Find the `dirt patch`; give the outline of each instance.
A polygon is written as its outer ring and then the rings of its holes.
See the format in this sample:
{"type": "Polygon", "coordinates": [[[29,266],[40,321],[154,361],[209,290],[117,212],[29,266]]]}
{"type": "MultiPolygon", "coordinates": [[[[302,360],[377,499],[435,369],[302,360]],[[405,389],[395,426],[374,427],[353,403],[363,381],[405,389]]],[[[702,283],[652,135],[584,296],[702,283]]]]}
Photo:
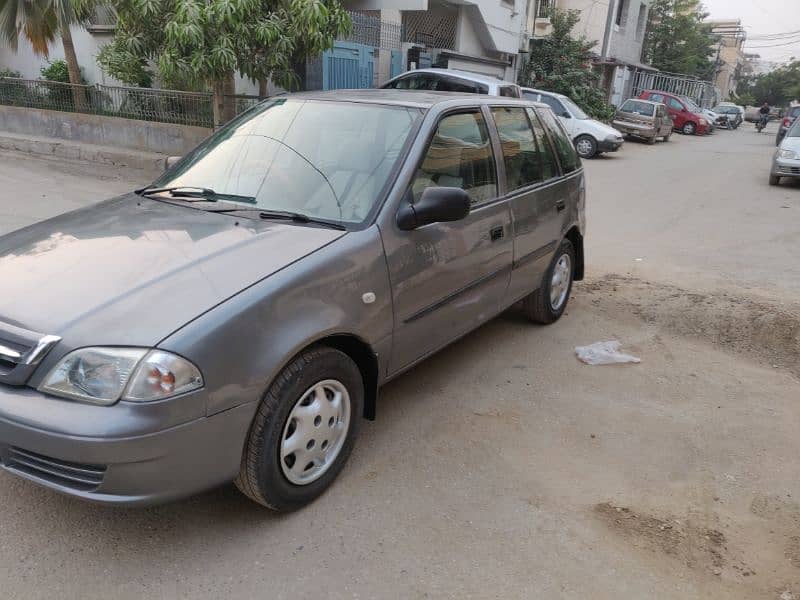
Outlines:
{"type": "Polygon", "coordinates": [[[800,307],[793,307],[737,296],[730,293],[708,294],[692,292],[678,287],[644,281],[636,278],[613,274],[581,283],[581,289],[599,311],[617,312],[621,309],[636,315],[647,323],[674,333],[700,339],[728,351],[744,354],[775,367],[784,368],[796,375],[800,375],[800,307]]]}
{"type": "Polygon", "coordinates": [[[627,539],[635,546],[666,554],[680,561],[688,567],[719,575],[728,561],[725,535],[717,529],[696,525],[687,520],[659,517],[637,512],[627,507],[618,507],[606,502],[594,506],[594,513],[612,530],[627,539]]]}

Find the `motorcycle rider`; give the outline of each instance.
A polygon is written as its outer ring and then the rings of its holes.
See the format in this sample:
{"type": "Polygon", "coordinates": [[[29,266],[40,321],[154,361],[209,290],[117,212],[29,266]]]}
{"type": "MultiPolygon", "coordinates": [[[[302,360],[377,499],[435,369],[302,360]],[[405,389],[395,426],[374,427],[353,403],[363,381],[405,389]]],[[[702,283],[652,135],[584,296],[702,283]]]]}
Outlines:
{"type": "Polygon", "coordinates": [[[766,101],[759,110],[760,117],[757,126],[759,129],[759,131],[764,128],[765,128],[768,122],[770,111],[770,106],[766,101]]]}

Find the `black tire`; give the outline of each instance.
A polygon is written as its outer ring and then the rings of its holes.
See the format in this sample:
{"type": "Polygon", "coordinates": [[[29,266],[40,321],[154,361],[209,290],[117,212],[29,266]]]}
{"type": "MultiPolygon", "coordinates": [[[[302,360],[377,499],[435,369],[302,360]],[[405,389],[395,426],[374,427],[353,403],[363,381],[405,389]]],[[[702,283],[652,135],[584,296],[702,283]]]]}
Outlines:
{"type": "Polygon", "coordinates": [[[649,145],[653,145],[656,144],[657,138],[658,137],[654,136],[646,139],[646,143],[649,145]]]}
{"type": "Polygon", "coordinates": [[[358,366],[346,354],[327,346],[315,346],[301,353],[279,374],[269,387],[255,415],[243,452],[240,473],[234,482],[240,491],[254,501],[273,510],[282,511],[294,510],[312,501],[326,490],[338,475],[352,450],[363,413],[364,387],[358,366]],[[319,478],[305,485],[299,485],[289,482],[280,464],[280,446],[289,415],[305,392],[320,382],[334,378],[345,387],[350,398],[349,425],[340,451],[328,468],[319,478]]]}
{"type": "Polygon", "coordinates": [[[769,178],[769,185],[774,186],[776,186],[780,184],[780,177],[775,175],[770,175],[769,178]]]}
{"type": "Polygon", "coordinates": [[[577,154],[583,159],[587,159],[591,158],[597,154],[597,142],[593,137],[584,134],[577,137],[574,142],[577,154]]]}
{"type": "Polygon", "coordinates": [[[564,239],[560,245],[543,277],[542,281],[538,289],[522,300],[522,310],[531,321],[541,324],[550,324],[559,319],[565,311],[571,292],[573,281],[575,265],[575,251],[572,244],[568,239],[564,239]],[[550,297],[551,285],[555,268],[559,261],[564,254],[568,256],[570,268],[569,273],[569,281],[565,297],[559,306],[555,308],[551,305],[550,297]]]}
{"type": "Polygon", "coordinates": [[[669,142],[672,134],[672,132],[670,132],[670,133],[662,137],[664,142],[669,142]]]}
{"type": "Polygon", "coordinates": [[[696,131],[696,127],[694,123],[690,121],[687,121],[682,128],[682,132],[686,135],[694,135],[696,131]]]}

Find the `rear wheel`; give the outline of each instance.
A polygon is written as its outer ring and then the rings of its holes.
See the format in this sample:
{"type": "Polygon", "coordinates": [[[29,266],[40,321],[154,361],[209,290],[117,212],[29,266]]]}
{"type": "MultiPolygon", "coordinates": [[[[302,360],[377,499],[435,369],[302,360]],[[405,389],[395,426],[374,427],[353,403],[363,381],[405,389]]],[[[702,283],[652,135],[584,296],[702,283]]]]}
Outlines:
{"type": "Polygon", "coordinates": [[[672,134],[672,132],[671,130],[668,134],[663,137],[663,141],[665,142],[669,142],[672,134]]]}
{"type": "Polygon", "coordinates": [[[581,158],[586,159],[593,157],[597,152],[597,143],[595,139],[588,135],[582,135],[575,139],[575,147],[578,154],[581,158]]]}
{"type": "Polygon", "coordinates": [[[779,185],[780,181],[780,177],[775,175],[770,175],[769,178],[769,185],[774,186],[775,186],[779,185]]]}
{"type": "Polygon", "coordinates": [[[649,145],[653,145],[656,143],[657,139],[656,135],[651,137],[647,138],[646,143],[649,145]]]}
{"type": "Polygon", "coordinates": [[[364,387],[359,368],[347,355],[333,348],[318,346],[301,353],[274,380],[263,399],[254,418],[244,449],[240,472],[234,484],[249,498],[269,508],[282,511],[296,509],[316,498],[331,484],[343,467],[353,447],[363,406],[364,387]]]}
{"type": "Polygon", "coordinates": [[[689,121],[685,123],[682,129],[682,132],[687,135],[694,135],[696,131],[696,127],[694,123],[689,121]]]}
{"type": "Polygon", "coordinates": [[[571,241],[564,239],[545,273],[539,288],[524,299],[522,304],[523,310],[527,317],[534,322],[542,324],[551,324],[561,317],[566,308],[571,290],[573,279],[575,260],[575,251],[571,241]]]}

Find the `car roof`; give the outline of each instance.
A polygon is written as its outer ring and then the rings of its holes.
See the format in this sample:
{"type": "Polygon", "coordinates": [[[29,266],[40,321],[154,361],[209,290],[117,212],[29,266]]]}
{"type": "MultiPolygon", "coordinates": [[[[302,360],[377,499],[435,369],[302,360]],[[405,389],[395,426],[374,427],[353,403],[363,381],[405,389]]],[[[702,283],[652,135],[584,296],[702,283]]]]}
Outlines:
{"type": "Polygon", "coordinates": [[[393,105],[424,109],[428,109],[438,104],[449,103],[455,105],[498,104],[506,104],[532,105],[542,108],[549,108],[545,104],[517,98],[468,93],[370,88],[366,89],[355,89],[303,92],[278,96],[277,98],[291,98],[393,105]]]}
{"type": "Polygon", "coordinates": [[[449,75],[476,82],[493,85],[517,85],[513,81],[509,81],[488,75],[459,70],[454,69],[436,68],[422,68],[400,74],[396,78],[402,77],[409,74],[424,73],[430,73],[442,75],[449,75]]]}
{"type": "Polygon", "coordinates": [[[560,98],[569,98],[568,96],[555,92],[551,91],[536,89],[537,88],[522,87],[521,90],[525,92],[531,92],[539,94],[543,94],[552,96],[560,98]]]}

